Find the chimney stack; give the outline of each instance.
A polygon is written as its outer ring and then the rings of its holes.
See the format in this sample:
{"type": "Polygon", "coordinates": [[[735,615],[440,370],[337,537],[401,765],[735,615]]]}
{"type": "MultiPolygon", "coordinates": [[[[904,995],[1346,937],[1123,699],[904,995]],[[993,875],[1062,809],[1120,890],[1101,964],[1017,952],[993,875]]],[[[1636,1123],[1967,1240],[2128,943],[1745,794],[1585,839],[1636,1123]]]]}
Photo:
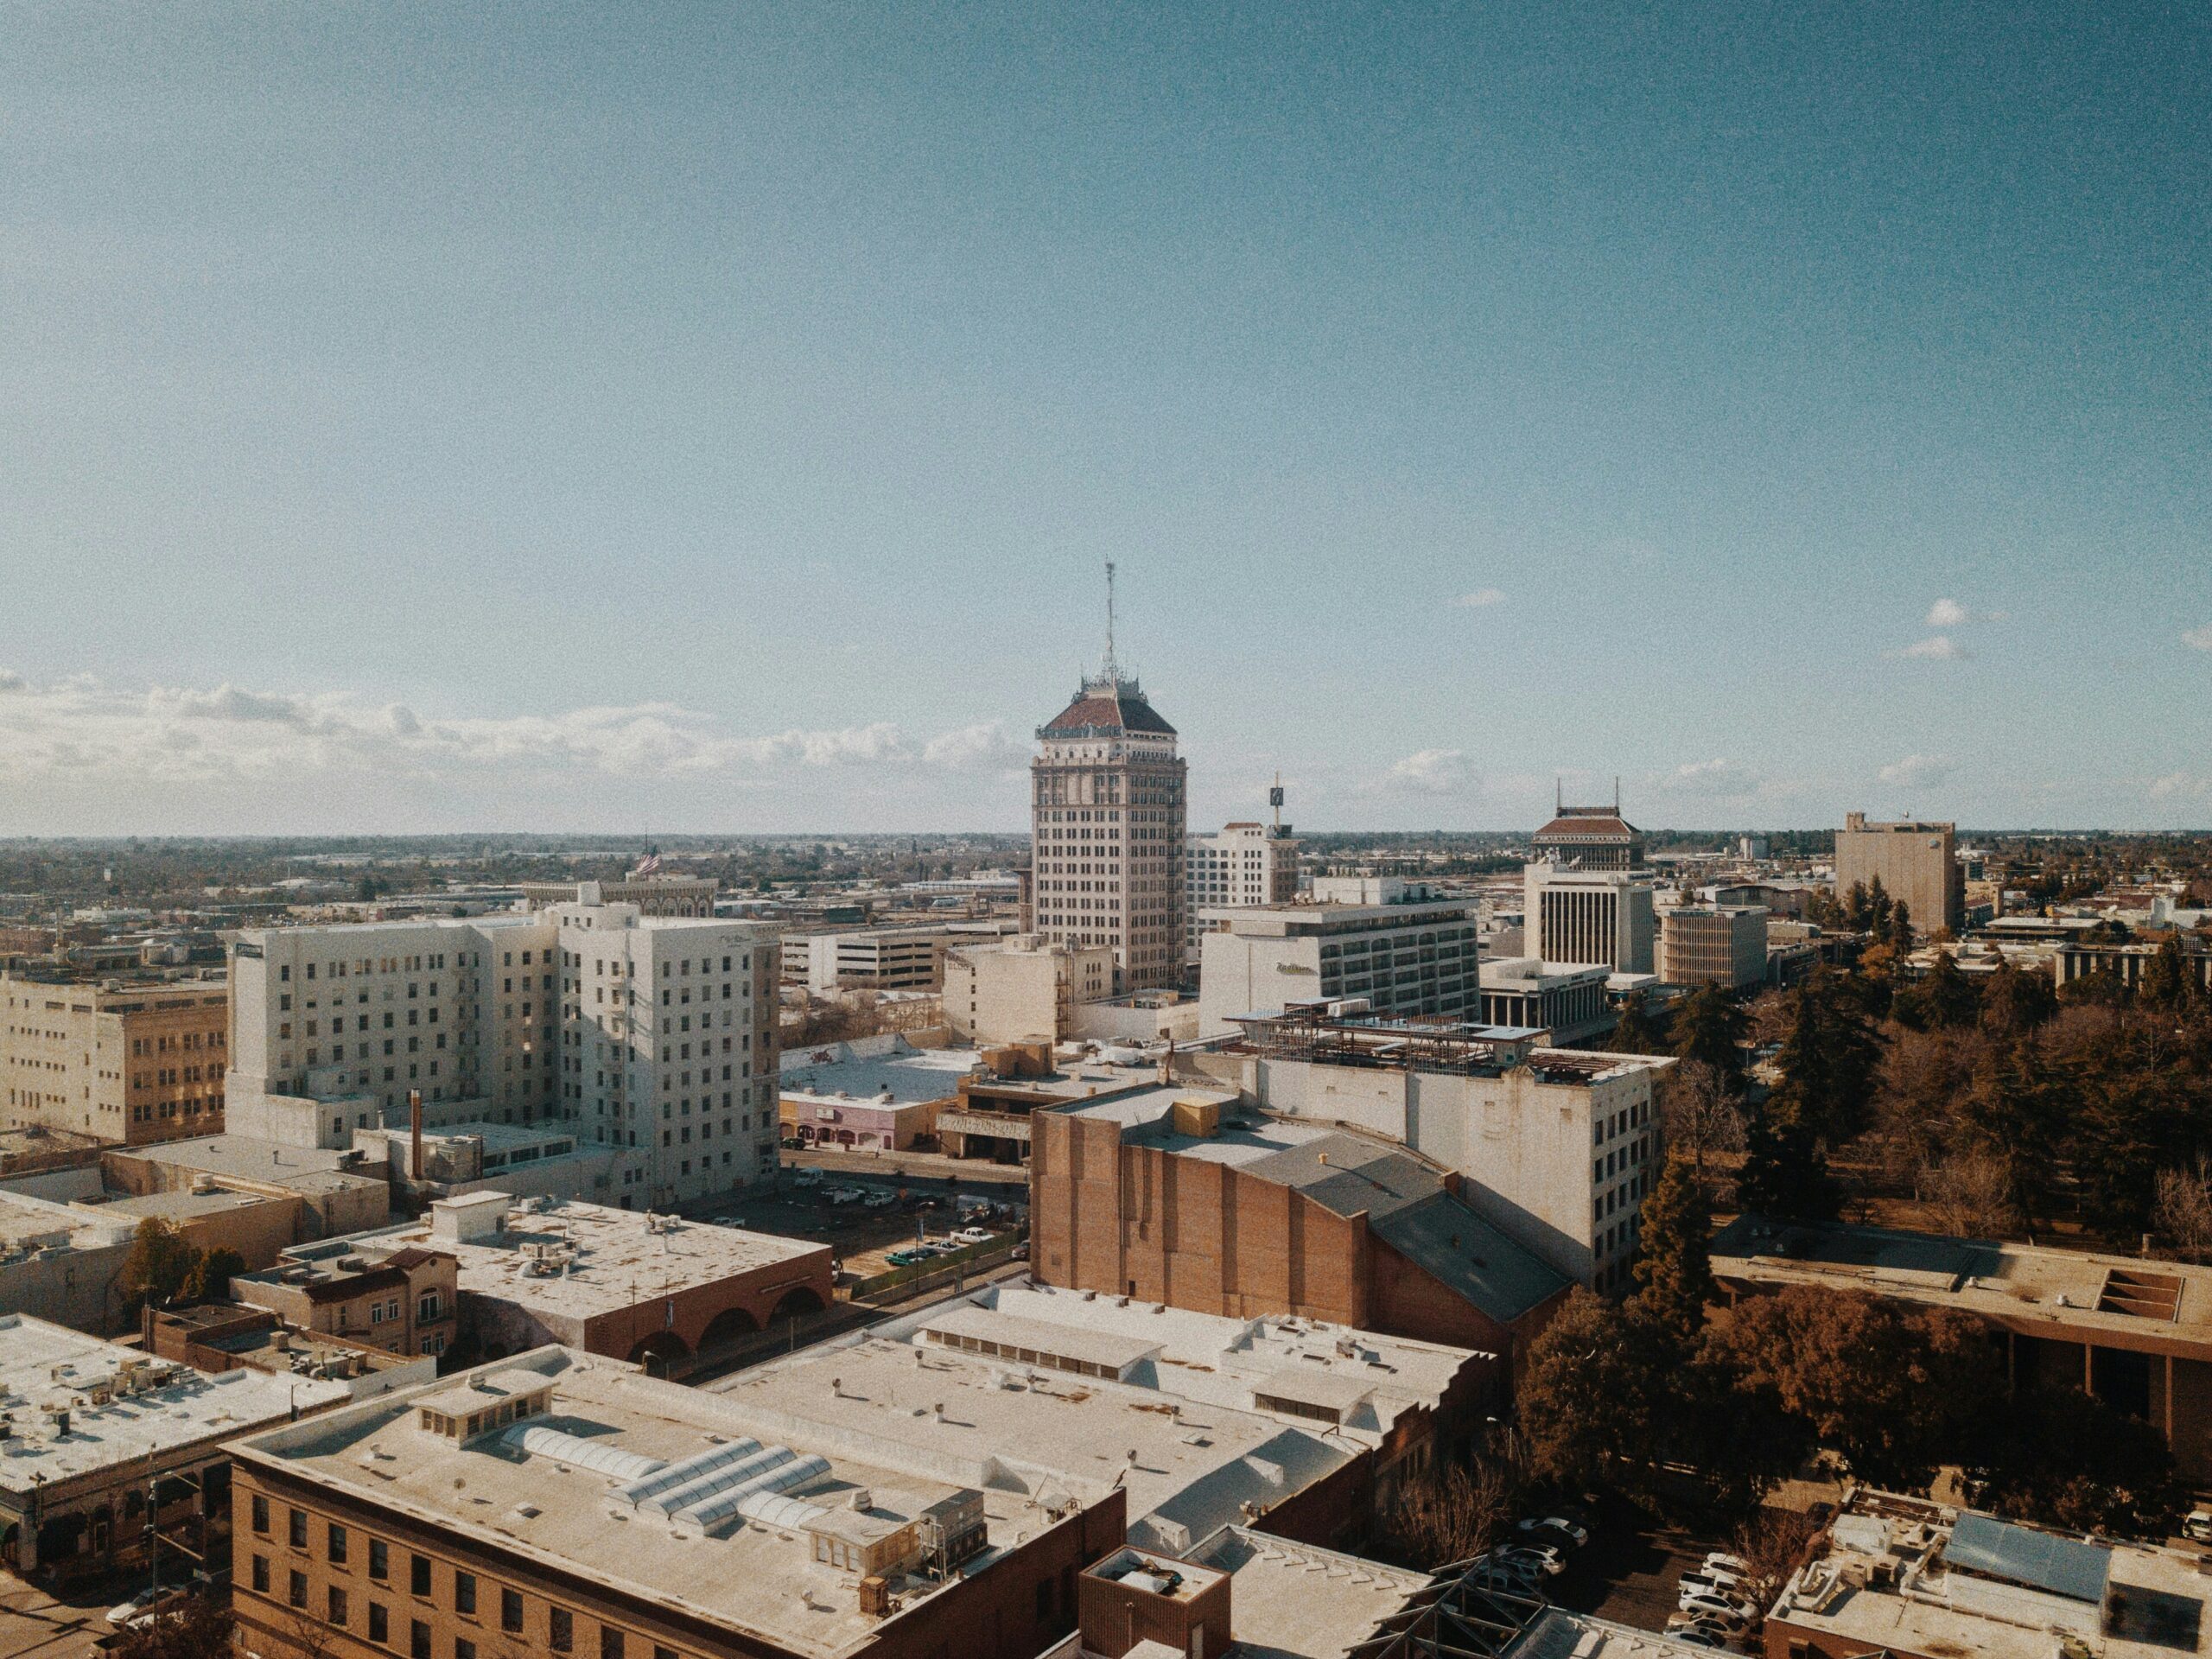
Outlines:
{"type": "Polygon", "coordinates": [[[423,1179],[423,1115],[422,1096],[419,1089],[409,1090],[409,1103],[410,1137],[410,1179],[419,1184],[423,1179]]]}

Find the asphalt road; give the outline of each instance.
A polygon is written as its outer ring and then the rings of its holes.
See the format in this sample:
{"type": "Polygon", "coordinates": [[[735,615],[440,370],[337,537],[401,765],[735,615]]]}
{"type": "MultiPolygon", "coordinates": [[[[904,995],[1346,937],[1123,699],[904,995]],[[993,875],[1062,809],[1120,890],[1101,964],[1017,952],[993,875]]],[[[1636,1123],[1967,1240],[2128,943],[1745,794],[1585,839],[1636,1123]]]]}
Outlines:
{"type": "Polygon", "coordinates": [[[125,1587],[111,1593],[80,1592],[71,1600],[57,1600],[49,1591],[0,1573],[0,1659],[91,1659],[98,1640],[111,1633],[104,1612],[130,1592],[125,1587]]]}
{"type": "Polygon", "coordinates": [[[1701,1563],[1707,1552],[1725,1547],[1719,1537],[1677,1529],[1655,1527],[1628,1506],[1610,1504],[1602,1510],[1588,1546],[1572,1553],[1566,1571],[1546,1582],[1545,1594],[1562,1607],[1637,1628],[1660,1632],[1677,1610],[1680,1579],[1701,1563]]]}

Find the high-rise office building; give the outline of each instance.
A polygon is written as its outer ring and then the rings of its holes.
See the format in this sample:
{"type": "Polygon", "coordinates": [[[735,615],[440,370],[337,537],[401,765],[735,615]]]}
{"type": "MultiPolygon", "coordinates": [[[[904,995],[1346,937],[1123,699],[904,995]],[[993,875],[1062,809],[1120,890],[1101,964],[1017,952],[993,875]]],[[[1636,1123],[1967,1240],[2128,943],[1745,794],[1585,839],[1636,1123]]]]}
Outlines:
{"type": "Polygon", "coordinates": [[[1218,835],[1190,837],[1186,868],[1188,918],[1185,940],[1192,961],[1197,960],[1202,932],[1223,924],[1206,920],[1206,912],[1224,908],[1287,905],[1298,897],[1300,845],[1285,825],[1241,822],[1227,824],[1218,835]]]}
{"type": "Polygon", "coordinates": [[[1135,678],[1121,673],[1113,652],[1110,564],[1108,649],[1099,673],[1085,678],[1069,706],[1037,730],[1038,751],[1033,761],[1033,912],[1034,933],[1042,943],[1108,946],[1115,951],[1116,993],[1178,983],[1182,975],[1185,927],[1185,764],[1178,755],[1176,730],[1151,707],[1135,678]]]}
{"type": "Polygon", "coordinates": [[[1955,824],[1921,821],[1872,822],[1861,812],[1852,812],[1834,840],[1837,897],[1847,897],[1855,884],[1872,887],[1878,879],[1889,897],[1906,903],[1911,925],[1923,934],[1943,926],[1957,931],[1964,922],[1964,876],[1956,856],[1955,824]]]}
{"type": "Polygon", "coordinates": [[[1542,861],[1525,866],[1524,950],[1544,963],[1605,964],[1615,971],[1645,975],[1654,971],[1656,921],[1654,887],[1648,874],[1638,870],[1575,868],[1542,861]]]}

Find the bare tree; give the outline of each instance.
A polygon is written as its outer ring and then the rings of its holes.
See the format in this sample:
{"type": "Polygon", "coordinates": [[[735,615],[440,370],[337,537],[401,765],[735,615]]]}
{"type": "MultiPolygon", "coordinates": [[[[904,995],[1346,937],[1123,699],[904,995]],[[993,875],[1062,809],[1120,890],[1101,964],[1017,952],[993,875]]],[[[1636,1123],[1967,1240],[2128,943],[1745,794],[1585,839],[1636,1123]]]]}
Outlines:
{"type": "Polygon", "coordinates": [[[1659,1106],[1664,1135],[1670,1145],[1688,1150],[1700,1188],[1704,1182],[1706,1154],[1738,1149],[1744,1145],[1745,1117],[1741,1104],[1725,1074],[1710,1064],[1694,1059],[1682,1059],[1662,1075],[1659,1088],[1659,1106]]]}
{"type": "Polygon", "coordinates": [[[1800,1512],[1762,1506],[1734,1531],[1729,1541],[1729,1549],[1745,1562],[1743,1590],[1758,1611],[1751,1635],[1758,1635],[1758,1618],[1775,1602],[1783,1586],[1797,1570],[1815,1529],[1808,1516],[1800,1512]]]}
{"type": "Polygon", "coordinates": [[[1478,1461],[1431,1469],[1402,1484],[1386,1524],[1389,1541],[1402,1557],[1423,1570],[1467,1560],[1486,1549],[1501,1534],[1510,1514],[1511,1480],[1504,1469],[1493,1462],[1478,1461]]]}
{"type": "Polygon", "coordinates": [[[1964,1236],[1999,1237],[2016,1230],[2020,1220],[2012,1199],[2014,1170],[2009,1159],[1988,1150],[1963,1151],[1923,1170],[1918,1185],[1945,1231],[1964,1236]]]}
{"type": "Polygon", "coordinates": [[[2158,1173],[2152,1217],[2154,1225],[2180,1255],[2197,1262],[2212,1245],[2212,1161],[2200,1152],[2190,1168],[2163,1170],[2158,1173]]]}

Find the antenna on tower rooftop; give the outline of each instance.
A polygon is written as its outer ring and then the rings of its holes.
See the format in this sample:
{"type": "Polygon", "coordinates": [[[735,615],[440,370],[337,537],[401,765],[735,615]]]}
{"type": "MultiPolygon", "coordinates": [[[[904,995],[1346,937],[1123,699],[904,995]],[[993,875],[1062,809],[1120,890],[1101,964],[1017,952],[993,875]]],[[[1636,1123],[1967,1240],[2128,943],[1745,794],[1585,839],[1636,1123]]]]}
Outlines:
{"type": "Polygon", "coordinates": [[[1621,808],[1620,779],[1618,773],[1615,779],[1614,804],[1614,815],[1618,817],[1621,808]]]}
{"type": "Polygon", "coordinates": [[[1119,675],[1115,650],[1115,592],[1116,564],[1110,559],[1105,564],[1107,594],[1107,621],[1104,676],[1109,682],[1118,682],[1119,675]]]}

